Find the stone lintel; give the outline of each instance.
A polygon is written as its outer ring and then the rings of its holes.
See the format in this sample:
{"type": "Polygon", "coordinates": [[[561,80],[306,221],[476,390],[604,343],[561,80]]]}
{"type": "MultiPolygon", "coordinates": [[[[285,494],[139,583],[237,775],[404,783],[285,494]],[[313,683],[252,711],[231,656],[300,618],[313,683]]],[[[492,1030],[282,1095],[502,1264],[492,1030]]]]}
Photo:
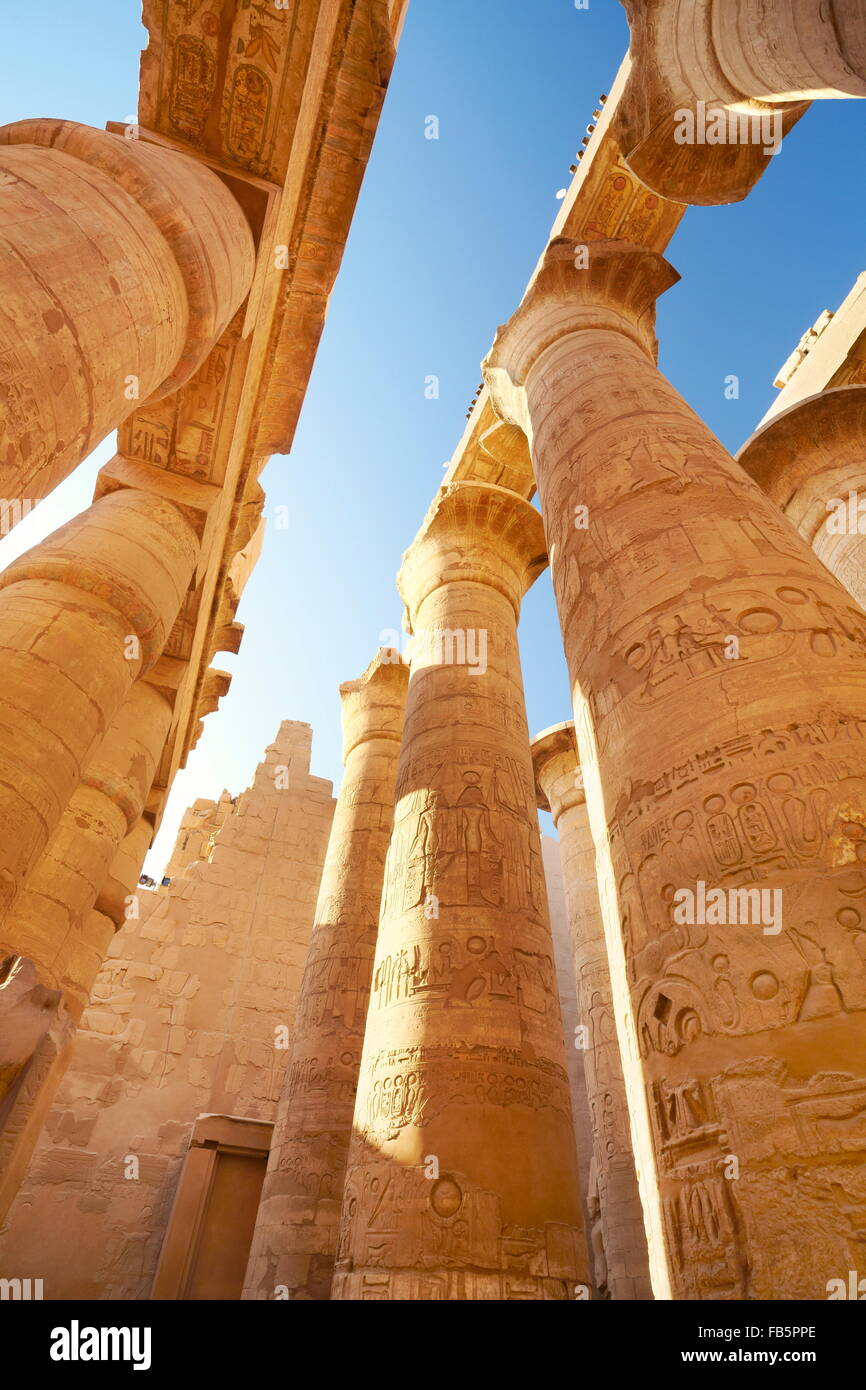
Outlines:
{"type": "Polygon", "coordinates": [[[267,1154],[270,1149],[273,1124],[265,1121],[232,1115],[205,1114],[196,1117],[189,1147],[214,1147],[240,1152],[253,1152],[267,1154]]]}

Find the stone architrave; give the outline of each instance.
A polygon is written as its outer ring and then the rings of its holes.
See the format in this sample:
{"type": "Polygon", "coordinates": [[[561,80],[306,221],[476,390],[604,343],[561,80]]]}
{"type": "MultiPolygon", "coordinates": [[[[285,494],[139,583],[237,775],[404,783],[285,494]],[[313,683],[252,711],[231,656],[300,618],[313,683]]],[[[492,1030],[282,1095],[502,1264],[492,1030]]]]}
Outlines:
{"type": "Polygon", "coordinates": [[[592,1223],[591,1242],[595,1263],[595,1285],[613,1300],[651,1299],[647,1245],[630,1132],[627,1100],[614,1018],[610,979],[595,872],[595,855],[572,722],[566,722],[540,733],[531,743],[540,809],[550,811],[559,836],[564,889],[574,953],[579,1025],[583,1030],[585,1078],[592,1125],[593,1171],[588,1198],[592,1223]]]}
{"type": "Polygon", "coordinates": [[[664,0],[623,0],[631,26],[631,69],[617,116],[617,129],[627,163],[644,184],[665,198],[692,204],[726,203],[744,198],[778,154],[783,139],[814,98],[866,97],[866,9],[860,0],[664,0]]]}
{"type": "Polygon", "coordinates": [[[500,487],[461,483],[442,488],[404,560],[399,580],[412,631],[411,674],[369,1009],[345,1189],[333,1297],[342,1299],[495,1300],[581,1297],[588,1292],[573,1128],[517,641],[517,622],[522,595],[546,564],[541,517],[525,499],[500,487]]]}
{"type": "Polygon", "coordinates": [[[655,367],[654,301],[677,277],[659,256],[625,243],[602,241],[583,246],[562,239],[552,242],[525,302],[498,336],[485,370],[501,414],[524,427],[530,440],[574,700],[577,736],[597,857],[600,893],[655,1291],[683,1298],[825,1298],[826,1282],[857,1266],[866,1211],[866,1068],[856,1044],[866,1016],[866,616],[655,367]]]}
{"type": "Polygon", "coordinates": [[[47,495],[103,438],[143,402],[157,400],[184,384],[205,360],[249,290],[254,266],[253,240],[244,212],[225,183],[201,162],[173,150],[66,121],[32,119],[0,127],[0,175],[3,211],[0,266],[0,372],[7,409],[0,460],[0,491],[5,499],[33,502],[47,495]]]}
{"type": "Polygon", "coordinates": [[[385,863],[394,814],[394,794],[409,672],[396,651],[380,651],[361,678],[341,686],[344,751],[344,774],[325,860],[309,954],[297,1006],[292,1047],[276,1123],[246,1279],[245,1297],[260,1299],[287,1298],[329,1299],[368,1002],[385,863]]]}

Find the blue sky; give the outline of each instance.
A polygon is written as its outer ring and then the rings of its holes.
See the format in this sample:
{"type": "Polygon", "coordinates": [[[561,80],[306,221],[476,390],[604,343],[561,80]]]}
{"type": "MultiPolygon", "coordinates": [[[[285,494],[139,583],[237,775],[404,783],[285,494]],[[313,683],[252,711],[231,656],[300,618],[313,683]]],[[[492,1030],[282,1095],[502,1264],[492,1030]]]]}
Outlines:
{"type": "MultiPolygon", "coordinates": [[[[292,454],[273,459],[263,475],[270,518],[278,505],[290,508],[288,529],[269,524],[263,555],[238,612],[247,629],[240,657],[220,655],[216,662],[235,673],[233,686],[177,782],[149,866],[157,871],[170,851],[180,813],[195,797],[243,790],[281,718],[304,720],[314,727],[313,772],[340,781],[339,683],[362,673],[385,631],[401,626],[394,576],[459,438],[492,335],[517,304],[558,210],[557,199],[600,92],[608,91],[629,39],[619,0],[592,0],[585,11],[564,0],[412,0],[400,53],[292,454]],[[423,137],[428,115],[440,118],[439,141],[423,137]],[[440,399],[425,399],[425,378],[440,377],[440,399]]],[[[660,366],[728,448],[736,450],[769,406],[778,369],[822,309],[837,307],[866,263],[866,185],[862,173],[866,103],[828,102],[812,105],[749,200],[727,208],[690,209],[668,251],[683,280],[659,302],[660,366]],[[740,400],[724,398],[729,373],[740,377],[740,400]]],[[[99,126],[135,112],[139,51],[144,41],[136,0],[40,0],[37,26],[20,23],[20,6],[0,0],[0,124],[28,116],[59,116],[99,126]]],[[[530,727],[534,732],[568,717],[568,685],[549,579],[545,574],[525,600],[521,636],[530,727]]],[[[114,452],[110,440],[0,546],[0,566],[89,503],[97,467],[114,452]]]]}

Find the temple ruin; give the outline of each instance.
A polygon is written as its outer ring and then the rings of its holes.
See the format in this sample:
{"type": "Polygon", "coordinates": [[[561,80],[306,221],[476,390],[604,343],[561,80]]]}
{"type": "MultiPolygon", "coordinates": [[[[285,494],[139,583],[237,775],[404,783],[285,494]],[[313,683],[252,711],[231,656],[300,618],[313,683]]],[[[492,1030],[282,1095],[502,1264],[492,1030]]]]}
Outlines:
{"type": "Polygon", "coordinates": [[[862,1257],[866,1183],[866,581],[860,566],[866,483],[866,280],[808,330],[778,374],[776,402],[734,458],[658,369],[655,304],[680,278],[663,255],[683,216],[747,198],[814,101],[866,97],[866,9],[860,1],[626,0],[632,46],[598,107],[548,240],[507,323],[491,326],[482,382],[441,485],[394,563],[409,652],[382,648],[340,687],[344,767],[339,787],[315,775],[315,730],[286,716],[247,788],[190,806],[162,880],[141,875],[175,778],[231,684],[216,657],[242,650],[238,605],[263,543],[263,466],[291,446],[405,21],[409,0],[319,0],[205,10],[174,0],[146,0],[138,119],[94,129],[64,119],[24,118],[0,129],[0,483],[5,533],[116,429],[116,454],[100,471],[92,505],[0,571],[0,1276],[42,1280],[49,1300],[817,1300],[862,1257]],[[572,698],[552,729],[529,727],[520,658],[521,602],[549,565],[572,698]]]}

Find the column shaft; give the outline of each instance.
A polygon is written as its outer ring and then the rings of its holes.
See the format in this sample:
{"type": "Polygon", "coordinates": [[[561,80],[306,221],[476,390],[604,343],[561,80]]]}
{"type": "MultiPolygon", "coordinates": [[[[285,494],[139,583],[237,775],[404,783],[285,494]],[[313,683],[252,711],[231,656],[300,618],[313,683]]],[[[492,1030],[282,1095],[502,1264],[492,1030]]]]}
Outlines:
{"type": "Polygon", "coordinates": [[[593,1164],[589,1195],[596,1284],[613,1300],[651,1299],[647,1245],[631,1139],[626,1090],[615,1024],[610,975],[596,879],[595,854],[572,723],[558,725],[533,739],[532,747],[541,806],[551,811],[559,837],[565,898],[573,943],[579,1019],[583,1034],[586,1085],[592,1124],[593,1164]]]}
{"type": "Polygon", "coordinates": [[[409,672],[397,652],[382,652],[359,680],[343,685],[344,773],[326,854],[309,952],[297,1007],[291,1056],[279,1108],[246,1279],[245,1298],[274,1298],[276,1289],[289,1298],[329,1299],[368,1002],[385,863],[394,812],[394,793],[409,672]]]}
{"type": "Polygon", "coordinates": [[[144,814],[135,824],[118,847],[107,873],[103,880],[95,905],[97,910],[110,918],[119,929],[126,918],[127,899],[137,888],[143,864],[153,839],[154,826],[144,814]]]}
{"type": "MultiPolygon", "coordinates": [[[[24,889],[0,926],[0,957],[14,952],[35,962],[42,985],[62,991],[77,1018],[86,1005],[92,983],[104,957],[104,950],[91,948],[81,930],[103,887],[118,850],[132,827],[143,823],[147,834],[152,829],[139,820],[170,725],[171,711],[165,698],[143,680],[134,686],[72,796],[45,851],[32,872],[24,889]]],[[[124,921],[122,909],[114,927],[124,921]]]]}
{"type": "Polygon", "coordinates": [[[161,694],[141,681],[126,701],[65,810],[43,856],[0,927],[0,960],[12,961],[20,987],[0,994],[0,1088],[0,1222],[8,1209],[39,1136],[42,1122],[70,1058],[72,1038],[122,913],[116,920],[93,907],[129,827],[145,824],[139,819],[170,724],[171,710],[161,694]],[[31,1037],[26,1020],[38,1020],[40,1030],[31,1037]]]}
{"type": "Polygon", "coordinates": [[[501,488],[461,483],[443,490],[405,559],[400,579],[414,634],[410,685],[374,971],[345,1191],[334,1298],[463,1299],[572,1298],[585,1273],[574,1136],[544,882],[516,630],[520,597],[545,563],[540,518],[528,502],[501,488]]]}
{"type": "Polygon", "coordinates": [[[866,617],[658,371],[653,360],[653,300],[674,278],[660,257],[614,242],[591,243],[588,267],[573,243],[554,241],[527,300],[498,338],[487,369],[500,409],[529,430],[575,704],[577,734],[597,855],[608,952],[657,1292],[664,1297],[668,1268],[676,1297],[822,1298],[829,1280],[857,1264],[866,1128],[849,1107],[866,1089],[866,1070],[855,1045],[866,1008],[863,844],[866,840],[866,617]]]}
{"type": "Polygon", "coordinates": [[[735,7],[716,7],[712,13],[712,43],[716,58],[726,77],[739,91],[762,101],[858,97],[866,97],[866,12],[859,0],[826,0],[818,5],[809,0],[739,0],[735,7]]]}
{"type": "Polygon", "coordinates": [[[14,563],[0,577],[0,654],[4,675],[0,711],[0,922],[8,911],[58,823],[90,760],[137,676],[150,668],[160,655],[188,587],[198,551],[198,538],[181,510],[160,498],[131,489],[111,492],[14,563]]]}

